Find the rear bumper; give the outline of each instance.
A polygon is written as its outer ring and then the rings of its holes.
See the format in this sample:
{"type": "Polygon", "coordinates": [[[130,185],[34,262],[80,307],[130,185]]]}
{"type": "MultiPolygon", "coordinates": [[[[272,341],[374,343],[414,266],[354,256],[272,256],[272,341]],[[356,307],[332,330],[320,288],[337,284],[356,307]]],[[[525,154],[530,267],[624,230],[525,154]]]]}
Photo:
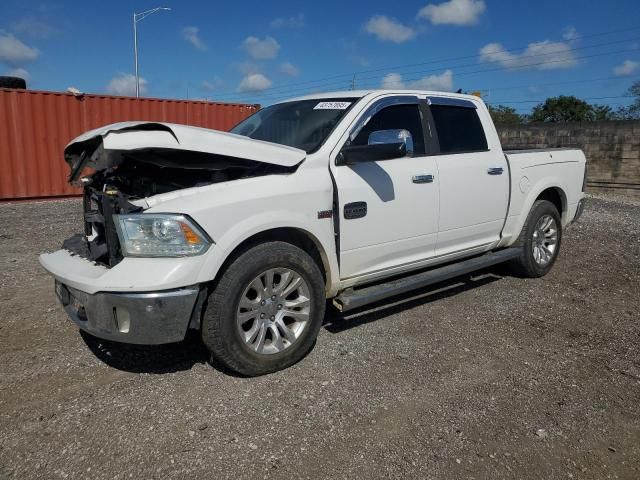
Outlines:
{"type": "Polygon", "coordinates": [[[152,345],[176,342],[183,340],[191,320],[199,292],[197,286],[164,291],[136,293],[119,293],[101,292],[90,294],[56,281],[55,286],[56,294],[68,315],[79,328],[99,338],[127,343],[152,345]]]}

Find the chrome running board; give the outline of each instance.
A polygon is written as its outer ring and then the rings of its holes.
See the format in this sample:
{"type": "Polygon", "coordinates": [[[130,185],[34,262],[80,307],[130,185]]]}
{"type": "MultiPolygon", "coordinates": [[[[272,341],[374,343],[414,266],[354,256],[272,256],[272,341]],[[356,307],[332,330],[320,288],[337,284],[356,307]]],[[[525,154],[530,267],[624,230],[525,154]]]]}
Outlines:
{"type": "Polygon", "coordinates": [[[391,297],[470,273],[490,266],[508,261],[517,257],[521,254],[521,248],[507,248],[502,250],[489,253],[425,271],[386,282],[358,289],[348,288],[333,299],[333,303],[339,311],[344,312],[391,297]]]}

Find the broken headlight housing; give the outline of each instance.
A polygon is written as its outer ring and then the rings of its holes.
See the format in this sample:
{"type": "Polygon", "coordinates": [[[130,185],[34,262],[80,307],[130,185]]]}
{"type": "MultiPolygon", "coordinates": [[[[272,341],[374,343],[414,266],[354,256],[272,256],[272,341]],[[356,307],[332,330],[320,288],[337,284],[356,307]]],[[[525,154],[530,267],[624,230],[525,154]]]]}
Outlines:
{"type": "Polygon", "coordinates": [[[127,214],[113,215],[114,221],[118,235],[123,256],[136,257],[175,257],[194,256],[203,254],[213,242],[209,237],[195,222],[185,215],[173,214],[127,214]]]}

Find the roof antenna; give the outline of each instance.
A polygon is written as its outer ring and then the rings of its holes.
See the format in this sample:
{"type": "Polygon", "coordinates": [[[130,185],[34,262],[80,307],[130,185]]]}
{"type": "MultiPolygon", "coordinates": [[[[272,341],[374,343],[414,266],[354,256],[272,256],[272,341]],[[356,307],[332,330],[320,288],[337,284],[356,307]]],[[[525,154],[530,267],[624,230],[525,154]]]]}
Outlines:
{"type": "Polygon", "coordinates": [[[352,79],[351,82],[350,86],[350,90],[355,90],[356,84],[356,74],[354,74],[352,79]]]}
{"type": "Polygon", "coordinates": [[[462,89],[461,88],[459,89],[454,93],[461,94],[462,93],[462,89]]]}

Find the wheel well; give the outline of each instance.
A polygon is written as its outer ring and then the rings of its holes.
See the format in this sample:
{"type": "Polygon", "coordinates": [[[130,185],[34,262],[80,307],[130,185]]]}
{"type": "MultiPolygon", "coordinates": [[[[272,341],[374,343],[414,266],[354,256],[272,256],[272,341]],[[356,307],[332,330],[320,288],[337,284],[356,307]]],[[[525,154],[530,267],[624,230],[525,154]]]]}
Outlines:
{"type": "Polygon", "coordinates": [[[216,280],[236,258],[249,249],[259,244],[272,241],[280,241],[294,245],[300,248],[310,255],[321,271],[326,285],[329,269],[328,261],[321,248],[317,240],[307,232],[300,229],[287,227],[267,230],[256,234],[246,239],[235,248],[227,258],[217,273],[216,280]]]}
{"type": "Polygon", "coordinates": [[[565,204],[566,202],[564,194],[561,189],[556,187],[548,188],[539,194],[536,200],[545,200],[549,201],[555,205],[561,217],[562,217],[566,209],[565,204]]]}

